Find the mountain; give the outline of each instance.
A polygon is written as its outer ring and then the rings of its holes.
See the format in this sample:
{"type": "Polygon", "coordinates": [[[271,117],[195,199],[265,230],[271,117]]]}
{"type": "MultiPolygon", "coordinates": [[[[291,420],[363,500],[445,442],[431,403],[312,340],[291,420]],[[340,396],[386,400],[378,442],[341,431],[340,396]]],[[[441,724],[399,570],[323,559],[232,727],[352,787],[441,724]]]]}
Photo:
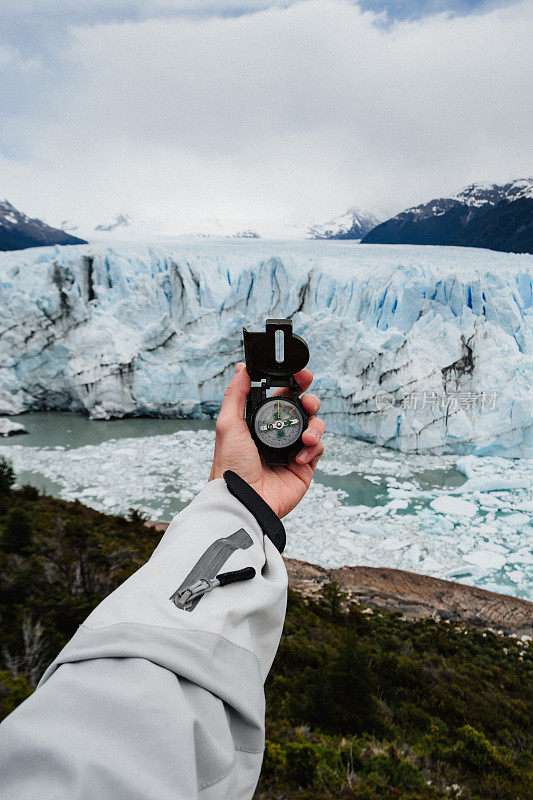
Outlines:
{"type": "Polygon", "coordinates": [[[155,241],[183,237],[192,237],[248,239],[262,238],[260,234],[246,223],[235,221],[226,222],[215,219],[207,219],[194,222],[178,218],[174,223],[174,229],[163,222],[147,222],[141,219],[134,218],[127,213],[123,211],[114,214],[111,218],[98,221],[98,219],[86,219],[82,221],[67,219],[61,221],[60,227],[68,232],[82,234],[91,242],[96,241],[146,241],[150,239],[155,241]]]}
{"type": "Polygon", "coordinates": [[[35,218],[30,218],[16,209],[6,200],[0,203],[0,250],[6,251],[57,244],[71,245],[87,243],[86,241],[71,235],[62,230],[51,227],[40,220],[35,218]]]}
{"type": "Polygon", "coordinates": [[[381,222],[377,217],[367,212],[363,212],[356,208],[350,208],[346,213],[324,224],[317,224],[309,226],[308,231],[309,238],[318,239],[361,239],[381,222]]]}
{"type": "Polygon", "coordinates": [[[94,231],[104,231],[109,232],[114,231],[118,228],[122,228],[130,226],[132,221],[128,214],[124,213],[118,213],[112,221],[106,224],[99,224],[95,226],[94,231]]]}
{"type": "Polygon", "coordinates": [[[533,178],[525,178],[501,185],[493,184],[472,184],[450,197],[435,199],[427,203],[406,210],[377,226],[361,240],[365,243],[452,245],[485,248],[501,251],[533,253],[533,178]]]}
{"type": "Polygon", "coordinates": [[[408,452],[447,452],[515,456],[528,452],[533,426],[533,407],[530,402],[531,366],[526,347],[531,333],[531,257],[448,248],[395,247],[317,248],[317,242],[286,243],[259,240],[199,239],[179,244],[100,243],[81,248],[0,254],[0,331],[3,359],[0,374],[0,415],[42,410],[66,410],[102,419],[132,415],[197,418],[216,415],[234,364],[241,358],[242,322],[260,330],[266,317],[293,318],[296,331],[312,344],[317,393],[321,396],[329,430],[408,452]]]}

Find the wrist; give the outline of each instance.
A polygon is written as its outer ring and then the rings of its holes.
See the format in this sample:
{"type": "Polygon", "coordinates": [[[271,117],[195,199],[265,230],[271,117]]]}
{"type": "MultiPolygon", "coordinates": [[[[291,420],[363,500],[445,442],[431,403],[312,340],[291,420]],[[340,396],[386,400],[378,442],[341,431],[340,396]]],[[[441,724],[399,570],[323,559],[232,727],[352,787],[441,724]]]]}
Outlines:
{"type": "Polygon", "coordinates": [[[229,491],[253,514],[264,533],[273,543],[281,554],[284,550],[286,539],[285,529],[280,519],[274,510],[252,484],[247,483],[241,476],[231,470],[224,470],[223,477],[229,491]]]}

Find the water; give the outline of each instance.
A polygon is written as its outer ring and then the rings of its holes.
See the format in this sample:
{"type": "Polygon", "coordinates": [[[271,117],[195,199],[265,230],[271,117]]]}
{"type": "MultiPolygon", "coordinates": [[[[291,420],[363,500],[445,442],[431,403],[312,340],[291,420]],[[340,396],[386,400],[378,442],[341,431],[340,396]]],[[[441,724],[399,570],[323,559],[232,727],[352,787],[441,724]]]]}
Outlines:
{"type": "MultiPolygon", "coordinates": [[[[284,521],[288,537],[286,555],[330,567],[352,564],[394,567],[450,579],[524,597],[532,597],[532,547],[530,465],[524,461],[490,457],[424,456],[400,453],[343,436],[325,434],[326,451],[317,468],[314,481],[302,502],[284,521]],[[432,507],[434,501],[446,503],[441,512],[432,507]]],[[[30,434],[0,440],[0,454],[12,459],[20,483],[29,483],[51,494],[69,500],[77,498],[95,508],[112,513],[125,513],[135,507],[153,519],[167,520],[180,511],[205,484],[209,475],[214,441],[214,421],[133,418],[99,423],[77,415],[49,412],[12,417],[26,426],[30,434]]]]}
{"type": "Polygon", "coordinates": [[[179,430],[196,430],[205,429],[214,431],[215,423],[209,420],[190,420],[147,418],[130,418],[105,421],[94,421],[85,416],[61,412],[41,412],[9,416],[9,420],[24,425],[28,432],[28,435],[19,435],[0,440],[0,445],[17,445],[37,447],[50,447],[59,446],[70,449],[88,445],[96,445],[115,438],[132,438],[167,434],[171,434],[179,430]]]}

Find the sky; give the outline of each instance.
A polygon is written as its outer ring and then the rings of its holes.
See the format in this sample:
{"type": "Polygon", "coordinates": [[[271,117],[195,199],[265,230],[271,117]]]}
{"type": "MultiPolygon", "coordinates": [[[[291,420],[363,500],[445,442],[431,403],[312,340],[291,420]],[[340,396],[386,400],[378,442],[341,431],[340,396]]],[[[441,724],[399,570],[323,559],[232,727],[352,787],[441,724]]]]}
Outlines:
{"type": "Polygon", "coordinates": [[[473,181],[504,181],[533,174],[533,47],[533,2],[475,0],[133,0],[2,0],[2,26],[0,30],[0,194],[22,210],[54,224],[66,219],[90,225],[109,221],[116,212],[125,212],[154,232],[171,234],[194,229],[216,219],[238,227],[327,221],[353,205],[386,217],[412,205],[452,193],[473,181]]]}

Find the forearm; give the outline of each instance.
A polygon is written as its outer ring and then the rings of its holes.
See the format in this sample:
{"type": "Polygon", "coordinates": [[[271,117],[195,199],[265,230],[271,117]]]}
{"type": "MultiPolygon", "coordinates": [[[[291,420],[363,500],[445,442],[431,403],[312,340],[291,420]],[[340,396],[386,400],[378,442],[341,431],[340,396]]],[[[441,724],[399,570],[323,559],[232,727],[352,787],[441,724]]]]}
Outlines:
{"type": "Polygon", "coordinates": [[[263,684],[277,649],[285,615],[287,577],[280,551],[285,537],[281,523],[257,495],[234,479],[233,490],[248,492],[243,502],[230,492],[224,478],[209,482],[189,506],[174,519],[149,561],[94,610],[44,675],[37,692],[6,720],[0,729],[0,766],[14,799],[31,796],[34,788],[42,798],[80,797],[147,798],[250,798],[260,770],[264,740],[264,701],[263,684]],[[256,575],[252,580],[220,586],[201,596],[188,611],[178,607],[172,599],[188,578],[206,570],[206,576],[253,566],[256,575]]]}

